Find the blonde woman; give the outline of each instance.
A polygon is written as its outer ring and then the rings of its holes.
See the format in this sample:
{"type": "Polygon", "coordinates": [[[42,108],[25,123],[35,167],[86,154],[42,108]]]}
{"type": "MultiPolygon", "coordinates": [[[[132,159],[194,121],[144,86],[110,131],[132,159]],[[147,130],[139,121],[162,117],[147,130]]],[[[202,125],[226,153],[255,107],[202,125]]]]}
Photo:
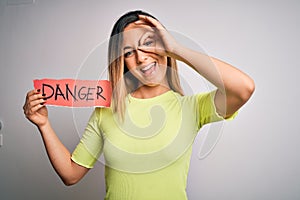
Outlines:
{"type": "Polygon", "coordinates": [[[209,123],[225,119],[232,119],[236,114],[239,108],[245,104],[251,96],[255,87],[252,79],[244,73],[229,64],[190,49],[177,42],[157,19],[144,11],[132,11],[119,18],[113,28],[109,44],[109,79],[113,87],[112,105],[108,108],[95,108],[80,142],[72,154],[66,148],[57,137],[55,132],[51,127],[44,98],[40,91],[34,90],[27,93],[24,111],[27,118],[38,127],[42,137],[50,160],[57,173],[66,185],[76,184],[94,165],[100,155],[104,153],[105,163],[106,193],[105,199],[113,200],[117,199],[128,200],[152,199],[159,200],[179,200],[188,199],[185,191],[193,140],[202,126],[209,123]],[[217,89],[210,92],[188,96],[184,96],[178,76],[176,60],[184,62],[187,67],[191,67],[211,83],[215,85],[217,89]]]}

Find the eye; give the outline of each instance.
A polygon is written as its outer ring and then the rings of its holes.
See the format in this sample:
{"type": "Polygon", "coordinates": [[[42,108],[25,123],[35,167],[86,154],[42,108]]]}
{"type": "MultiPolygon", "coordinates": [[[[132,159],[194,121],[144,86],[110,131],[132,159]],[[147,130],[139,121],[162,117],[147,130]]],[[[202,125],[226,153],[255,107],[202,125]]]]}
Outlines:
{"type": "Polygon", "coordinates": [[[124,53],[124,57],[126,58],[131,56],[133,53],[133,51],[128,51],[124,53]]]}
{"type": "Polygon", "coordinates": [[[147,46],[151,46],[155,43],[154,42],[153,40],[149,40],[145,42],[144,45],[147,46]]]}

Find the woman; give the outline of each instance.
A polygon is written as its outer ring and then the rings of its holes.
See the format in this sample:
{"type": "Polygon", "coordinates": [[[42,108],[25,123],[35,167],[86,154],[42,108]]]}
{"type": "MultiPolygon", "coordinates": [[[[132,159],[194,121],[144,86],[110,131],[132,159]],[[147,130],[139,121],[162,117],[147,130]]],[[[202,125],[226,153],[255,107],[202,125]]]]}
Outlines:
{"type": "Polygon", "coordinates": [[[158,20],[149,14],[141,11],[132,11],[122,16],[116,23],[113,28],[109,44],[109,77],[113,90],[112,106],[108,108],[96,108],[92,115],[82,138],[72,155],[59,140],[50,124],[43,96],[39,91],[33,90],[27,93],[24,111],[27,118],[38,127],[43,139],[50,160],[54,168],[65,184],[70,185],[77,183],[92,167],[102,152],[105,157],[106,199],[173,199],[188,199],[185,190],[193,140],[201,127],[208,123],[224,119],[232,119],[239,108],[247,102],[254,90],[254,82],[250,77],[227,63],[184,47],[175,40],[161,24],[158,20]],[[216,90],[206,93],[189,96],[184,96],[180,84],[177,72],[176,60],[182,61],[216,86],[216,90]]]}

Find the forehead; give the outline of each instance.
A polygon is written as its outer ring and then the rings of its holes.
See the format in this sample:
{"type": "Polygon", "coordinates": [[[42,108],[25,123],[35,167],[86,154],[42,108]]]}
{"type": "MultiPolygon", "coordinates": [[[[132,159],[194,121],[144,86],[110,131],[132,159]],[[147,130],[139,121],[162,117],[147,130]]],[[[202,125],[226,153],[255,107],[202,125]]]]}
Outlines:
{"type": "Polygon", "coordinates": [[[144,34],[148,32],[155,32],[153,27],[150,26],[146,24],[136,24],[132,23],[125,27],[123,34],[123,43],[128,43],[135,42],[139,41],[144,34]]]}

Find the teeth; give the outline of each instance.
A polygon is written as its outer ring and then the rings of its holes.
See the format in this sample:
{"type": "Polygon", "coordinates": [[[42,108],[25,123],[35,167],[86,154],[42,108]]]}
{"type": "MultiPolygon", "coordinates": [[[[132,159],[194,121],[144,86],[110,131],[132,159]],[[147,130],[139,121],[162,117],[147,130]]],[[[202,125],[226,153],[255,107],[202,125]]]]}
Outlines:
{"type": "Polygon", "coordinates": [[[146,71],[153,67],[155,63],[153,63],[141,69],[144,73],[146,71]]]}

